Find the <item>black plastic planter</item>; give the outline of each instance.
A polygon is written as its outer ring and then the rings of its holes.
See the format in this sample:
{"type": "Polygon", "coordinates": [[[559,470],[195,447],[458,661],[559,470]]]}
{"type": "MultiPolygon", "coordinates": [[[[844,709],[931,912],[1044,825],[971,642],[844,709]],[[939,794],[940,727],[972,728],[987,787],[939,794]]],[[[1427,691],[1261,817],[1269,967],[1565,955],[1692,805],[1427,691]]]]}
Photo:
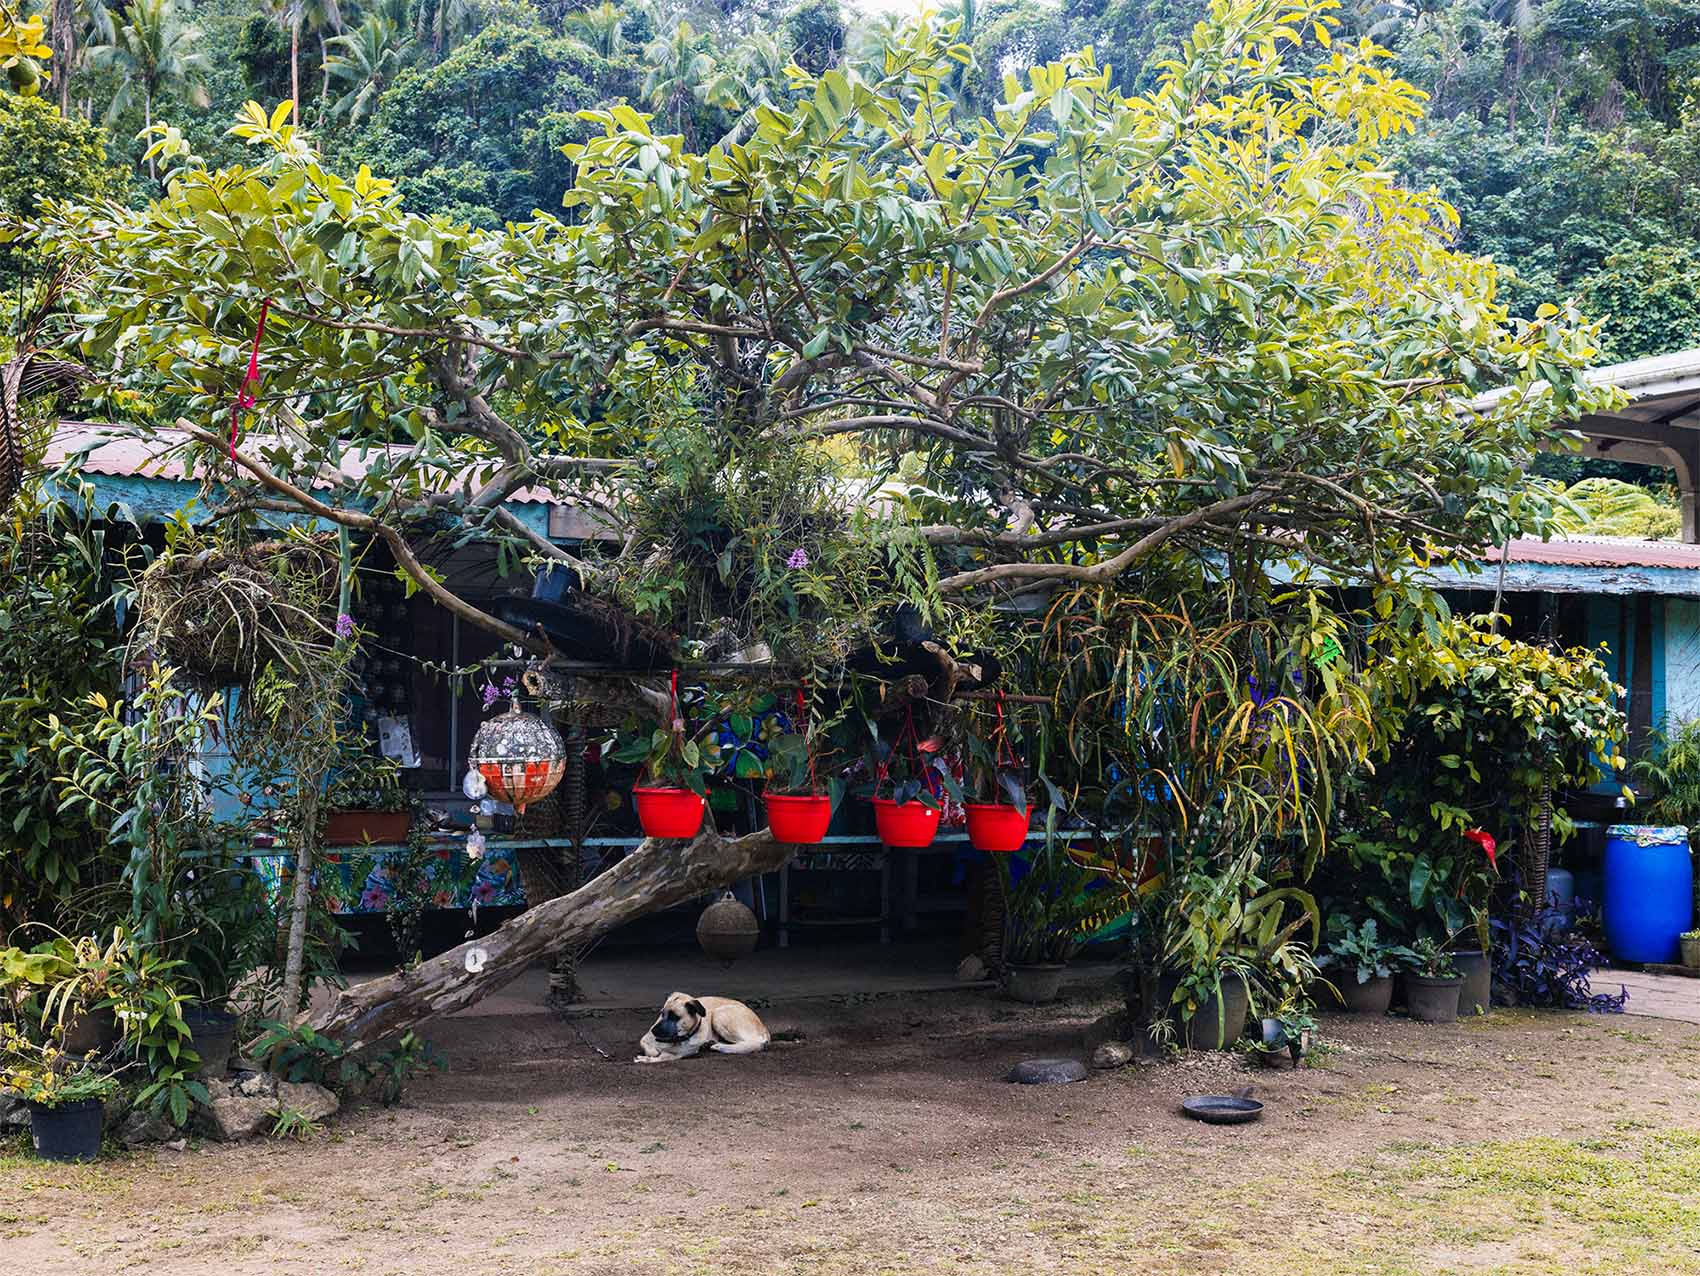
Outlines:
{"type": "Polygon", "coordinates": [[[1372,976],[1368,981],[1358,982],[1355,972],[1348,970],[1338,981],[1337,985],[1344,1008],[1352,1013],[1381,1016],[1387,1013],[1391,1004],[1393,989],[1393,980],[1391,976],[1372,976]]]}
{"type": "Polygon", "coordinates": [[[96,1098],[55,1107],[30,1103],[32,1140],[36,1154],[47,1161],[84,1161],[96,1159],[100,1151],[103,1122],[103,1103],[96,1098]]]}
{"type": "Polygon", "coordinates": [[[191,1045],[200,1060],[198,1075],[205,1079],[216,1079],[224,1076],[233,1047],[238,1021],[237,1015],[207,1006],[191,1006],[184,1011],[184,1021],[191,1033],[191,1045]]]}
{"type": "Polygon", "coordinates": [[[1461,977],[1435,978],[1410,974],[1406,979],[1408,1008],[1413,1019],[1431,1023],[1455,1023],[1459,1012],[1460,992],[1464,981],[1461,977]]]}

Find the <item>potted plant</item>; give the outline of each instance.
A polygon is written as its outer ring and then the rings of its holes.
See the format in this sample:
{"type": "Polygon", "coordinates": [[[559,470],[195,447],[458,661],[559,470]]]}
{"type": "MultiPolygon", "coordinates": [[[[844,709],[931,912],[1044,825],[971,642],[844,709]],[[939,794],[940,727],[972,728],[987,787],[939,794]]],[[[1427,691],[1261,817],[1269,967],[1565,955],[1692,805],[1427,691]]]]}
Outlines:
{"type": "Polygon", "coordinates": [[[1056,999],[1067,963],[1102,916],[1103,904],[1094,888],[1098,876],[1074,862],[1063,848],[1048,843],[1025,864],[1026,871],[1017,877],[1015,858],[1000,860],[1006,895],[1004,956],[1007,964],[1005,990],[1012,999],[1030,1004],[1042,1004],[1056,999]]]}
{"type": "Polygon", "coordinates": [[[770,738],[765,767],[764,801],[770,830],[778,841],[802,845],[821,844],[829,827],[842,782],[832,782],[824,790],[816,775],[820,759],[815,746],[817,733],[808,718],[802,695],[799,691],[796,729],[770,738]]]}
{"type": "Polygon", "coordinates": [[[913,715],[909,714],[894,741],[883,739],[874,716],[864,716],[862,720],[868,734],[863,763],[874,778],[870,793],[878,836],[888,848],[925,848],[934,841],[941,821],[946,795],[960,802],[963,792],[949,761],[942,755],[943,741],[937,734],[921,740],[916,730],[913,715]]]}
{"type": "Polygon", "coordinates": [[[400,769],[392,760],[372,754],[362,740],[359,747],[344,750],[328,783],[322,807],[325,811],[322,842],[323,846],[396,845],[406,842],[411,820],[411,800],[402,783],[400,769]]]}
{"type": "Polygon", "coordinates": [[[696,837],[706,812],[707,777],[720,767],[720,747],[712,738],[688,735],[683,718],[675,717],[670,728],[640,729],[630,733],[609,755],[616,762],[641,764],[640,777],[648,782],[634,785],[632,793],[642,831],[646,837],[684,839],[696,837]]]}
{"type": "Polygon", "coordinates": [[[1693,969],[1700,968],[1700,928],[1682,933],[1679,937],[1682,964],[1686,967],[1693,969]]]}
{"type": "Polygon", "coordinates": [[[1336,916],[1333,928],[1337,935],[1324,951],[1326,965],[1336,973],[1336,990],[1345,1009],[1354,1013],[1385,1015],[1391,1003],[1394,970],[1412,962],[1413,956],[1408,948],[1387,943],[1379,937],[1377,921],[1368,918],[1355,928],[1343,919],[1336,916]]]}
{"type": "MultiPolygon", "coordinates": [[[[66,1010],[69,999],[77,994],[77,979],[55,981],[44,996],[39,994],[40,981],[16,974],[17,963],[9,961],[4,982],[5,1017],[0,1019],[0,1090],[20,1097],[28,1106],[35,1151],[45,1159],[61,1161],[91,1160],[99,1154],[104,1118],[104,1102],[117,1090],[117,1080],[107,1063],[107,1054],[96,1050],[76,1055],[65,1049],[66,1010]]],[[[11,949],[6,954],[14,958],[19,950],[11,949]]]]}
{"type": "Polygon", "coordinates": [[[194,1001],[183,1008],[183,1020],[189,1029],[192,1048],[200,1060],[199,1075],[205,1079],[224,1076],[237,1034],[239,1016],[233,1005],[238,989],[275,962],[276,926],[264,880],[239,856],[240,845],[210,837],[202,850],[188,856],[179,891],[185,916],[192,924],[172,947],[181,962],[182,980],[191,986],[194,1001]]]}
{"type": "Polygon", "coordinates": [[[1195,862],[1166,902],[1159,999],[1174,1010],[1191,1049],[1227,1049],[1242,1035],[1254,1000],[1277,1004],[1302,992],[1320,976],[1309,948],[1294,937],[1309,926],[1313,942],[1321,929],[1316,904],[1308,894],[1291,886],[1267,890],[1255,873],[1256,853],[1251,853],[1222,871],[1195,862]],[[1288,919],[1288,904],[1297,905],[1299,916],[1288,919]]]}
{"type": "Polygon", "coordinates": [[[1031,817],[1024,769],[1009,740],[1001,691],[996,702],[997,724],[989,739],[971,735],[967,742],[971,798],[965,802],[967,834],[972,845],[983,852],[1004,853],[1019,851],[1027,839],[1031,817]]]}
{"type": "Polygon", "coordinates": [[[1423,937],[1412,946],[1413,965],[1407,976],[1407,999],[1411,1017],[1421,1022],[1438,1023],[1452,1023],[1458,1019],[1460,992],[1464,980],[1457,970],[1454,956],[1432,937],[1423,937]]]}
{"type": "Polygon", "coordinates": [[[1274,1014],[1261,1018],[1261,1038],[1253,1046],[1253,1054],[1262,1063],[1275,1066],[1286,1056],[1296,1068],[1309,1053],[1317,1026],[1311,1003],[1301,996],[1285,1001],[1274,1014]]]}

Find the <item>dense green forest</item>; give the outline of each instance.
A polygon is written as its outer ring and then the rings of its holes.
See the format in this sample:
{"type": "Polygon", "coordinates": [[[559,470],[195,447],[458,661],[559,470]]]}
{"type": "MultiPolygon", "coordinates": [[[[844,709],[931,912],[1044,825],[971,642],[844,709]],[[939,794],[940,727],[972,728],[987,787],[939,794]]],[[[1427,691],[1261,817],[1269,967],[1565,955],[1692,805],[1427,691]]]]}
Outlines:
{"type": "MultiPolygon", "coordinates": [[[[560,145],[583,137],[579,109],[622,100],[652,111],[694,149],[741,137],[750,120],[734,106],[786,94],[788,64],[818,71],[897,18],[860,12],[831,0],[627,0],[626,4],[477,0],[33,0],[54,50],[52,78],[38,98],[0,94],[0,211],[19,212],[52,193],[145,200],[165,176],[166,163],[146,156],[149,124],[176,129],[192,152],[214,164],[239,152],[225,131],[242,102],[299,99],[301,120],[333,163],[399,179],[412,207],[487,226],[557,208],[573,174],[560,145]]],[[[1428,116],[1413,134],[1388,143],[1403,182],[1437,188],[1459,212],[1459,245],[1512,266],[1517,308],[1571,295],[1606,322],[1607,358],[1631,358],[1700,343],[1700,0],[1348,0],[1334,39],[1371,38],[1390,49],[1392,69],[1428,92],[1428,116]]],[[[1127,87],[1148,85],[1207,0],[961,0],[944,14],[960,21],[977,57],[946,89],[972,108],[989,100],[1006,68],[1091,43],[1127,87]]]]}

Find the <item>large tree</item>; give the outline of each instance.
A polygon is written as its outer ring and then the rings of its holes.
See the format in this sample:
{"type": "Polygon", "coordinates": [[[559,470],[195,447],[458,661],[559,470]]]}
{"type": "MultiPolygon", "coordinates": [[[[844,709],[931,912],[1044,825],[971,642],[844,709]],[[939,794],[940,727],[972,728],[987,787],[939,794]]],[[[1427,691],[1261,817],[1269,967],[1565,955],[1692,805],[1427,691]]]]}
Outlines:
{"type": "MultiPolygon", "coordinates": [[[[1377,150],[1420,116],[1419,94],[1387,73],[1369,42],[1330,45],[1326,4],[1306,0],[1219,0],[1156,90],[1127,98],[1088,53],[1007,75],[989,116],[971,115],[946,87],[971,52],[925,18],[837,70],[794,74],[784,99],[758,106],[747,141],[695,155],[629,105],[584,114],[595,137],[564,148],[577,170],[565,213],[489,232],[411,214],[390,182],[329,173],[283,115],[252,108],[238,130],[264,152],[256,166],[211,173],[188,159],[150,209],[56,208],[35,233],[49,249],[79,255],[90,281],[81,345],[118,380],[179,404],[190,450],[225,483],[225,508],[306,513],[383,540],[419,586],[469,620],[535,649],[538,640],[463,601],[419,560],[423,538],[497,539],[578,568],[585,587],[698,637],[728,624],[798,660],[802,640],[856,626],[874,594],[915,600],[943,627],[971,627],[992,602],[1066,583],[1108,586],[1160,553],[1227,561],[1247,580],[1276,576],[1370,583],[1388,615],[1421,598],[1420,567],[1547,524],[1550,509],[1525,486],[1525,464],[1565,414],[1599,394],[1581,384],[1594,332],[1566,310],[1508,319],[1492,265],[1451,250],[1447,207],[1392,184],[1377,150]],[[614,559],[580,559],[528,532],[502,504],[524,486],[600,508],[625,545],[614,559]],[[856,540],[861,570],[803,598],[773,565],[772,514],[802,486],[815,553],[856,540]],[[263,412],[288,418],[288,445],[227,450],[222,430],[263,300],[271,299],[263,412]],[[392,444],[360,477],[311,486],[348,448],[392,444]],[[1509,389],[1481,414],[1462,404],[1500,385],[1509,389]]],[[[488,991],[532,955],[631,911],[605,907],[611,890],[645,905],[738,877],[784,858],[767,836],[726,843],[711,831],[686,849],[647,845],[607,880],[529,915],[478,974],[459,952],[346,996],[325,1022],[362,1039],[488,991]]]]}

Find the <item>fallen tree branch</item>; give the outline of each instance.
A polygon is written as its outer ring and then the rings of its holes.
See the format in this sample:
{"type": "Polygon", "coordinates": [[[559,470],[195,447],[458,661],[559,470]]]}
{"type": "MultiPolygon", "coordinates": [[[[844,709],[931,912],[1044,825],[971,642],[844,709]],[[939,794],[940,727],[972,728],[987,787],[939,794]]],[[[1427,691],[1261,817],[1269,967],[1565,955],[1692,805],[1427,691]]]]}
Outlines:
{"type": "Polygon", "coordinates": [[[725,838],[708,826],[692,841],[647,839],[631,854],[572,893],[535,905],[485,938],[470,941],[413,968],[351,986],[313,1020],[313,1028],[356,1049],[376,1044],[422,1022],[463,1009],[514,981],[534,963],[564,949],[579,946],[642,916],[727,886],[741,878],[779,869],[795,851],[794,845],[777,842],[767,829],[739,838],[725,838]],[[469,963],[468,956],[480,948],[485,956],[469,963]]]}

